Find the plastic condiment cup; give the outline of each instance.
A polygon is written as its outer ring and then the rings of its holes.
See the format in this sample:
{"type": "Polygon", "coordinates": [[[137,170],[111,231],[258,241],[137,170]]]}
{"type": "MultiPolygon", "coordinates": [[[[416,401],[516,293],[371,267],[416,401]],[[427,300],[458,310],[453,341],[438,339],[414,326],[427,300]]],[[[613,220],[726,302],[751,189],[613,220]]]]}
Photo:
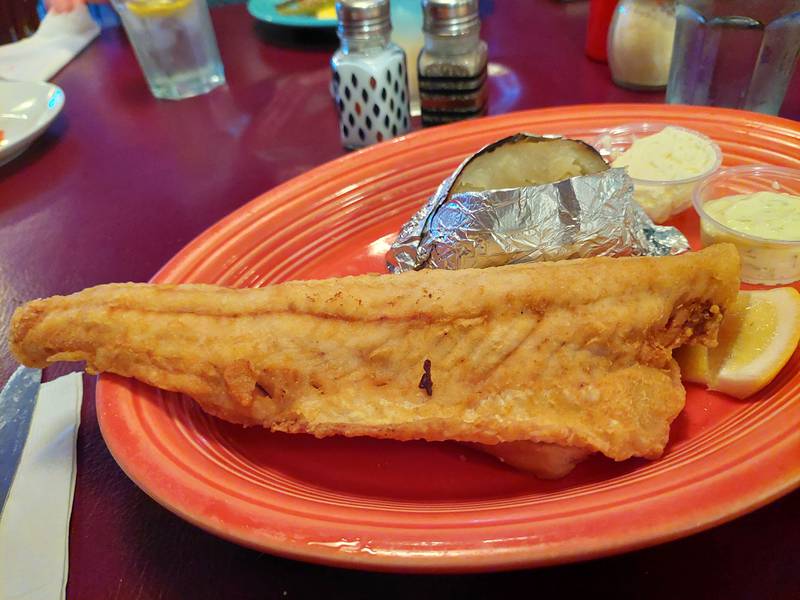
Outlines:
{"type": "Polygon", "coordinates": [[[705,204],[724,197],[759,192],[775,192],[800,196],[800,170],[764,165],[748,165],[722,169],[698,186],[694,193],[693,204],[700,218],[702,245],[707,246],[715,243],[728,242],[735,244],[739,252],[742,264],[741,274],[742,282],[767,285],[785,284],[800,280],[800,240],[776,240],[751,235],[726,226],[706,212],[705,204]]]}
{"type": "Polygon", "coordinates": [[[631,177],[634,184],[634,197],[656,223],[660,223],[688,208],[692,201],[692,195],[697,185],[719,169],[722,161],[722,154],[718,145],[702,133],[679,126],[656,122],[639,122],[617,126],[599,134],[592,144],[601,154],[610,163],[631,146],[635,140],[653,135],[669,126],[689,132],[707,142],[715,156],[712,166],[704,172],[690,177],[678,179],[650,180],[631,177]]]}

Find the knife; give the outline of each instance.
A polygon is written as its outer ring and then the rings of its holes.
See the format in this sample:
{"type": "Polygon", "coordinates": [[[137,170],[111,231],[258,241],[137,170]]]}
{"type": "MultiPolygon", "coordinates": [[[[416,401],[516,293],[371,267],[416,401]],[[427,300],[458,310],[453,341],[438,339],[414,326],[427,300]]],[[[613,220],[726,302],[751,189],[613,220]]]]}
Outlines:
{"type": "Polygon", "coordinates": [[[2,514],[28,435],[41,381],[41,370],[21,366],[11,377],[0,395],[0,514],[2,514]]]}

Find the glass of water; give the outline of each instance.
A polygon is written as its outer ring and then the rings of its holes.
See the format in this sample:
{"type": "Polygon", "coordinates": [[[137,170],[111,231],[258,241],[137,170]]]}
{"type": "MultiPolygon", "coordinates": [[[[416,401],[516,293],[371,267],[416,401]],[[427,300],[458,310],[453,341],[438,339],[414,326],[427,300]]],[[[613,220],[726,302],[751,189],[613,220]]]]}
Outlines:
{"type": "Polygon", "coordinates": [[[151,91],[155,97],[166,99],[181,99],[203,94],[225,83],[224,71],[211,22],[206,0],[112,0],[114,7],[119,14],[151,91]]]}
{"type": "Polygon", "coordinates": [[[678,0],[676,4],[677,23],[666,100],[671,103],[719,106],[744,109],[770,114],[778,114],[793,73],[800,48],[800,0],[678,0]]]}

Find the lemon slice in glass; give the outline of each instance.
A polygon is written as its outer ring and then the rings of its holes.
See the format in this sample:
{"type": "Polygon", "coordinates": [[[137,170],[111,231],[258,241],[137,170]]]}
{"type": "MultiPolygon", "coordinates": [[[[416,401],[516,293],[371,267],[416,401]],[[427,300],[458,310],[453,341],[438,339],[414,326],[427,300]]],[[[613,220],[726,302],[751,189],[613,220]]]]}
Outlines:
{"type": "Polygon", "coordinates": [[[674,352],[684,379],[690,381],[707,385],[709,389],[717,390],[738,398],[746,398],[756,393],[772,381],[791,358],[800,340],[800,293],[793,288],[783,287],[769,290],[740,292],[738,299],[725,316],[719,332],[719,344],[715,349],[701,346],[685,346],[674,352]]]}
{"type": "Polygon", "coordinates": [[[191,4],[193,0],[130,0],[125,4],[130,12],[140,17],[145,18],[167,17],[175,14],[185,9],[191,4]]]}

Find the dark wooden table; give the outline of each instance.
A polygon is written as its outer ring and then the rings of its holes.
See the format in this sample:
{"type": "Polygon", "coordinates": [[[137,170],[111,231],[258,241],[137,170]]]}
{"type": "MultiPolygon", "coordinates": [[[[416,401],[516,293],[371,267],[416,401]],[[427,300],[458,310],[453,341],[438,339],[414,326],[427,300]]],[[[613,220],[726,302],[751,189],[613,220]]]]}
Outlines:
{"type": "MultiPolygon", "coordinates": [[[[327,95],[329,46],[314,34],[256,27],[242,5],[216,9],[213,15],[229,85],[206,96],[176,103],[153,100],[122,32],[109,29],[54,80],[65,89],[67,101],[63,115],[23,157],[0,169],[0,338],[5,340],[10,312],[23,301],[112,281],[144,281],[203,229],[263,191],[343,153],[338,141],[335,114],[327,95]]],[[[94,408],[93,378],[88,377],[78,444],[78,475],[70,538],[69,598],[274,598],[329,597],[365,598],[551,596],[565,597],[613,594],[616,598],[800,598],[800,491],[740,519],[690,538],[633,553],[575,565],[507,573],[458,576],[416,576],[361,573],[300,563],[254,552],[216,538],[173,516],[133,485],[113,461],[100,435],[94,408]]],[[[664,94],[627,92],[611,84],[607,66],[588,61],[582,53],[587,9],[586,2],[560,4],[548,0],[498,1],[483,23],[492,61],[506,68],[492,83],[492,113],[537,107],[594,102],[660,102],[664,94]]],[[[796,77],[781,114],[794,118],[800,117],[800,92],[796,77]]],[[[15,367],[4,341],[0,354],[0,382],[4,382],[15,367]]],[[[45,375],[51,378],[63,372],[52,369],[45,375]]]]}

